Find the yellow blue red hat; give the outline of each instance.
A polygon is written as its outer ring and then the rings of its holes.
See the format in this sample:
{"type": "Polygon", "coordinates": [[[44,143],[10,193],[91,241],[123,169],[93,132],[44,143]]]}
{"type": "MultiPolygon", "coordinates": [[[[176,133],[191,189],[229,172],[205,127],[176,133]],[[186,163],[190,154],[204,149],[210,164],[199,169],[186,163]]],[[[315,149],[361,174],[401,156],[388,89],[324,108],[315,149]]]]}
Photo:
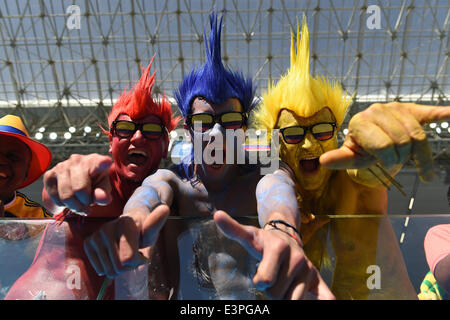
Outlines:
{"type": "Polygon", "coordinates": [[[52,157],[51,151],[44,145],[30,138],[28,133],[22,121],[18,116],[9,115],[0,118],[0,134],[14,137],[20,140],[30,148],[32,155],[27,178],[19,188],[22,188],[32,183],[36,180],[47,170],[50,165],[52,157]]]}

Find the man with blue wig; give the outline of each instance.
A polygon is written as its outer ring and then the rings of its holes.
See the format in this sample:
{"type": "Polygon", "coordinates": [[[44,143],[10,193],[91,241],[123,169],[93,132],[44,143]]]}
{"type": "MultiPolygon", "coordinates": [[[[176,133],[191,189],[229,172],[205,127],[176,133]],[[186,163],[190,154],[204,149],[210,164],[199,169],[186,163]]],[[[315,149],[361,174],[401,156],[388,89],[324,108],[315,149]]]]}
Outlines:
{"type": "MultiPolygon", "coordinates": [[[[183,293],[183,271],[188,266],[181,261],[178,269],[178,254],[182,255],[180,239],[189,239],[184,232],[165,223],[169,216],[192,217],[214,217],[208,224],[208,231],[219,229],[226,235],[215,233],[223,242],[230,238],[240,243],[259,263],[253,265],[257,271],[249,282],[235,273],[245,255],[228,255],[229,252],[216,252],[213,247],[205,259],[218,298],[253,298],[249,295],[239,293],[239,286],[253,285],[271,298],[284,299],[301,299],[305,298],[334,299],[333,295],[315,268],[304,254],[298,231],[301,222],[292,180],[280,178],[271,181],[268,185],[259,183],[261,176],[260,165],[248,166],[237,165],[235,159],[229,162],[227,156],[238,147],[234,142],[233,149],[223,143],[224,135],[240,129],[246,130],[247,113],[254,107],[254,90],[251,80],[222,66],[220,40],[222,26],[222,17],[219,22],[215,14],[211,12],[210,19],[211,30],[208,42],[205,32],[206,62],[200,68],[192,70],[184,79],[175,95],[180,110],[185,120],[184,127],[194,144],[193,152],[179,165],[169,170],[161,169],[146,179],[127,202],[123,213],[119,218],[104,225],[99,234],[95,234],[85,241],[85,250],[96,272],[111,278],[148,262],[141,249],[165,244],[160,258],[168,263],[166,278],[178,298],[195,299],[200,297],[183,293]],[[251,216],[257,214],[261,228],[241,224],[231,217],[251,216]],[[201,156],[195,151],[201,148],[201,156]]],[[[236,253],[235,243],[227,248],[236,253]]],[[[208,244],[200,242],[200,247],[208,244]]]]}

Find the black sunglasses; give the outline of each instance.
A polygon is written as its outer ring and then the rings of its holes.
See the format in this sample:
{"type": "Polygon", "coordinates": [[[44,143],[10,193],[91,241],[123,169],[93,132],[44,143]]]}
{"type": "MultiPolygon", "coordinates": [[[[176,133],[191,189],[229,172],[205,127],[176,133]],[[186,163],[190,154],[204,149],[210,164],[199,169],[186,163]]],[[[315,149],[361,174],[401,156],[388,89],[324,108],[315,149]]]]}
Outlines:
{"type": "Polygon", "coordinates": [[[164,125],[156,123],[136,123],[131,121],[123,120],[114,120],[110,130],[112,134],[114,134],[121,138],[130,138],[134,135],[137,130],[140,130],[144,137],[152,140],[159,139],[162,135],[165,129],[167,132],[167,128],[164,125]]]}
{"type": "Polygon", "coordinates": [[[186,124],[190,126],[195,130],[199,132],[204,132],[214,127],[215,123],[219,123],[226,129],[230,129],[235,130],[243,127],[246,121],[246,117],[245,113],[233,111],[216,115],[209,113],[203,113],[191,114],[186,117],[186,124]],[[200,128],[200,130],[197,129],[200,128]]]}
{"type": "Polygon", "coordinates": [[[316,140],[323,141],[328,140],[332,138],[336,127],[336,123],[331,123],[326,122],[322,123],[317,123],[311,126],[296,126],[286,127],[279,130],[282,135],[284,140],[288,144],[297,144],[301,142],[304,138],[307,132],[310,131],[316,140]]]}

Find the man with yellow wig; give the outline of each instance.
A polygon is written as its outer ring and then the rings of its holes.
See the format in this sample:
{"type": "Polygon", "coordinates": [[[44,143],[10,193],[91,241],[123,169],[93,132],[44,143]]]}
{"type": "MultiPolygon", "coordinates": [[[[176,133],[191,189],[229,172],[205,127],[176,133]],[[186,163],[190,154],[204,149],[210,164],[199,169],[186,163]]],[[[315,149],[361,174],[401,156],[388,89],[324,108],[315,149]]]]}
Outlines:
{"type": "MultiPolygon", "coordinates": [[[[305,243],[305,253],[317,267],[331,265],[326,249],[326,237],[329,233],[336,258],[332,283],[332,291],[338,299],[359,299],[374,298],[415,299],[416,295],[407,275],[407,271],[391,226],[385,215],[387,210],[387,190],[391,176],[399,172],[404,162],[412,155],[423,181],[430,181],[433,177],[431,153],[421,124],[450,118],[450,107],[433,107],[404,103],[375,104],[351,118],[344,144],[338,149],[337,136],[352,98],[345,94],[339,84],[330,82],[324,77],[311,77],[309,70],[309,31],[304,17],[301,40],[297,26],[297,48],[291,32],[291,64],[287,73],[283,75],[276,85],[270,85],[267,93],[263,95],[263,102],[253,115],[254,126],[269,131],[279,128],[280,142],[279,158],[289,166],[276,171],[274,175],[287,175],[295,180],[298,204],[302,215],[301,233],[305,243]],[[380,269],[382,287],[368,285],[371,265],[380,269]],[[330,224],[327,215],[354,215],[358,214],[371,215],[376,219],[334,219],[330,224]]],[[[271,179],[270,174],[263,179],[271,179]]]]}

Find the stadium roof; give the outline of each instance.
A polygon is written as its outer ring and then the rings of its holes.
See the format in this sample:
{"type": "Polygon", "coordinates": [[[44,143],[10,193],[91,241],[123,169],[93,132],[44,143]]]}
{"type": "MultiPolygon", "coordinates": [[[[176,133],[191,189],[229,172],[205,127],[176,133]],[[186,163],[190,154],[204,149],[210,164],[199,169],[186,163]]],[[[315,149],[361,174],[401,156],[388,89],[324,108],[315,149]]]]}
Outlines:
{"type": "MultiPolygon", "coordinates": [[[[72,127],[85,136],[72,145],[103,143],[97,123],[106,126],[106,116],[111,106],[125,88],[130,87],[141,75],[141,66],[146,66],[154,54],[157,73],[155,93],[164,93],[170,97],[182,78],[194,67],[204,62],[203,30],[211,10],[225,12],[222,39],[222,57],[231,68],[240,70],[254,79],[260,95],[266,89],[269,82],[277,80],[289,67],[290,30],[306,15],[310,32],[311,72],[339,81],[355,98],[357,109],[366,107],[370,102],[399,100],[449,105],[450,83],[448,70],[450,7],[448,0],[361,1],[357,0],[244,0],[201,1],[175,0],[47,0],[0,1],[0,116],[9,113],[20,114],[33,137],[40,130],[45,140],[48,133],[55,132],[60,136],[54,140],[46,140],[49,145],[70,145],[61,135],[72,127]],[[91,132],[80,131],[86,125],[93,127],[91,132]]],[[[434,138],[448,140],[450,133],[446,136],[435,135],[434,138]]]]}

